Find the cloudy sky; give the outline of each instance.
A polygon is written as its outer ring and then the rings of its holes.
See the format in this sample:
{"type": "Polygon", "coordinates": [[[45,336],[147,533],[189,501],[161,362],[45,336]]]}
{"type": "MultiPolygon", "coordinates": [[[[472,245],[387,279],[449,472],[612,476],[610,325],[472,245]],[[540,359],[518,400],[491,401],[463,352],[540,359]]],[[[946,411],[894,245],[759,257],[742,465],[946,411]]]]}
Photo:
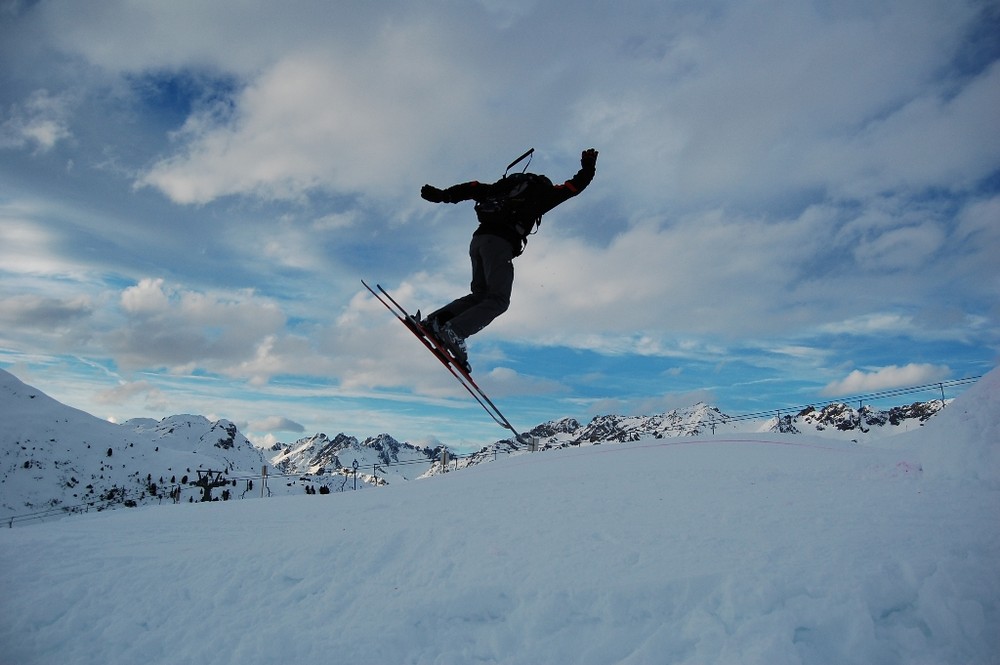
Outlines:
{"type": "Polygon", "coordinates": [[[612,413],[655,413],[704,400],[734,415],[982,374],[997,363],[1000,336],[1000,4],[994,0],[585,0],[573,3],[520,0],[283,0],[0,0],[0,366],[66,403],[113,420],[195,413],[234,420],[257,442],[288,441],[319,431],[479,447],[505,435],[361,286],[360,279],[380,282],[414,308],[432,309],[467,291],[467,245],[475,223],[471,204],[433,205],[419,199],[420,185],[497,179],[510,159],[535,146],[531,169],[561,181],[575,174],[583,148],[600,150],[596,180],[583,194],[551,212],[519,260],[512,308],[469,343],[475,374],[515,424],[525,429],[548,419],[612,413]]]}

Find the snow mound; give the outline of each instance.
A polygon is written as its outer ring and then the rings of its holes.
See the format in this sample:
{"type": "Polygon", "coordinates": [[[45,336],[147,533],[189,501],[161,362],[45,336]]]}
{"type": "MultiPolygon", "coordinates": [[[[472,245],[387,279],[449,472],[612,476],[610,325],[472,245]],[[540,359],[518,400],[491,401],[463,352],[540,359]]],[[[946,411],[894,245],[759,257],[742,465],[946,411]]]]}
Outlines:
{"type": "Polygon", "coordinates": [[[463,471],[365,492],[141,509],[5,530],[0,536],[0,637],[5,659],[23,665],[70,662],[82,665],[197,662],[258,664],[326,662],[441,664],[461,663],[806,664],[862,663],[991,665],[1000,651],[1000,593],[998,492],[980,483],[924,475],[893,450],[799,435],[744,434],[721,437],[658,439],[521,454],[463,471]]]}
{"type": "Polygon", "coordinates": [[[987,374],[926,423],[922,429],[900,439],[899,444],[913,449],[919,457],[924,473],[935,476],[1000,484],[1000,368],[995,368],[987,374]]]}

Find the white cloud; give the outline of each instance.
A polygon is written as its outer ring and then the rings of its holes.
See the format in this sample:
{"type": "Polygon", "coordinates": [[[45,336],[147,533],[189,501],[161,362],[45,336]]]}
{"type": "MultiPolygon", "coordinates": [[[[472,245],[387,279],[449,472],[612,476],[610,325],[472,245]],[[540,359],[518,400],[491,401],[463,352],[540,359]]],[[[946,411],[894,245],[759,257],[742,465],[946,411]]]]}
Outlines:
{"type": "Polygon", "coordinates": [[[68,123],[73,98],[67,93],[55,95],[43,89],[33,92],[22,105],[14,106],[7,119],[0,123],[0,148],[21,148],[32,144],[38,152],[48,152],[60,141],[72,137],[68,123]]]}
{"type": "Polygon", "coordinates": [[[949,285],[954,284],[971,298],[995,299],[996,294],[1000,292],[1000,263],[997,259],[1000,253],[1000,196],[993,196],[983,199],[974,199],[957,216],[957,224],[954,241],[961,249],[959,253],[960,260],[951,262],[949,285]]]}
{"type": "Polygon", "coordinates": [[[803,269],[804,258],[823,240],[813,235],[810,228],[790,222],[768,224],[758,220],[713,213],[673,224],[641,223],[617,236],[608,247],[593,246],[584,241],[575,230],[573,216],[585,206],[586,190],[572,212],[560,213],[558,221],[547,222],[522,258],[518,258],[514,300],[510,312],[502,320],[503,331],[542,336],[556,324],[561,334],[567,329],[615,335],[640,335],[628,343],[633,346],[646,335],[668,334],[677,336],[724,331],[735,336],[775,329],[777,313],[788,306],[787,299],[803,269]]]}
{"type": "Polygon", "coordinates": [[[145,313],[154,315],[166,311],[170,302],[170,295],[164,291],[164,282],[163,278],[155,279],[146,278],[140,281],[137,285],[126,288],[121,294],[121,304],[123,309],[130,314],[141,315],[145,313]]]}
{"type": "Polygon", "coordinates": [[[48,3],[39,10],[59,46],[115,73],[199,68],[230,73],[248,85],[234,95],[235,115],[223,124],[212,113],[190,116],[172,151],[147,170],[138,184],[158,188],[176,202],[202,203],[232,194],[294,200],[315,187],[384,197],[417,172],[477,164],[524,141],[545,143],[558,154],[594,143],[616,165],[603,177],[632,204],[759,202],[826,187],[853,195],[857,182],[878,179],[919,183],[906,170],[931,168],[938,176],[968,178],[996,167],[992,111],[997,87],[989,73],[963,87],[927,85],[940,71],[942,55],[956,51],[976,13],[969,3],[895,2],[832,8],[808,3],[636,4],[623,11],[583,5],[571,16],[554,16],[542,2],[505,3],[500,21],[495,1],[460,8],[412,7],[395,3],[341,5],[305,0],[284,3],[280,9],[259,0],[239,4],[185,0],[150,5],[118,0],[85,11],[69,3],[48,3]],[[511,48],[514,31],[526,37],[511,48]],[[909,159],[914,151],[934,159],[909,159]]]}
{"type": "Polygon", "coordinates": [[[65,299],[34,295],[19,295],[0,299],[0,320],[5,326],[30,328],[38,331],[64,331],[68,327],[92,314],[97,305],[87,296],[83,295],[65,299]]]}
{"type": "Polygon", "coordinates": [[[122,367],[127,370],[164,367],[177,371],[190,371],[197,367],[243,376],[237,369],[269,344],[273,335],[283,330],[286,318],[274,303],[247,290],[232,292],[200,292],[166,284],[163,279],[144,279],[134,286],[126,288],[121,295],[121,307],[126,317],[124,325],[106,334],[106,343],[122,367]]]}
{"type": "Polygon", "coordinates": [[[508,367],[493,367],[480,380],[482,385],[495,397],[502,397],[512,395],[522,396],[551,394],[564,392],[567,388],[559,382],[522,374],[508,367]]]}
{"type": "Polygon", "coordinates": [[[876,312],[834,322],[820,327],[820,332],[838,335],[844,334],[860,336],[893,336],[909,334],[914,328],[912,318],[894,312],[876,312]]]}
{"type": "Polygon", "coordinates": [[[130,406],[141,403],[144,409],[162,412],[168,408],[168,400],[164,392],[147,380],[125,381],[112,388],[100,391],[95,397],[95,403],[117,406],[130,406]]]}
{"type": "Polygon", "coordinates": [[[946,365],[916,364],[912,363],[901,367],[893,365],[870,371],[854,370],[844,379],[827,384],[820,393],[825,396],[840,396],[855,393],[875,392],[888,389],[918,386],[946,379],[951,373],[951,369],[946,365]]]}
{"type": "Polygon", "coordinates": [[[358,223],[358,215],[353,212],[346,212],[344,213],[333,213],[325,215],[316,219],[312,223],[312,229],[316,231],[323,231],[344,229],[354,226],[358,223]]]}
{"type": "Polygon", "coordinates": [[[59,236],[42,221],[30,219],[32,212],[4,206],[0,211],[0,261],[4,270],[25,275],[64,275],[80,267],[71,260],[66,262],[58,250],[59,236]]]}
{"type": "Polygon", "coordinates": [[[853,140],[840,146],[828,145],[830,154],[850,165],[853,171],[845,181],[845,194],[866,197],[876,192],[905,188],[919,189],[944,185],[959,191],[971,187],[1000,167],[1000,126],[992,109],[1000,108],[1000,63],[996,63],[975,78],[957,85],[950,80],[912,100],[886,117],[873,122],[853,140]]]}
{"type": "MultiPolygon", "coordinates": [[[[856,4],[846,11],[812,3],[737,3],[686,12],[675,6],[646,16],[647,27],[632,26],[631,41],[648,48],[657,33],[663,42],[652,57],[638,57],[626,65],[621,52],[607,58],[608,65],[596,65],[603,78],[577,106],[580,127],[594,130],[616,152],[626,157],[616,187],[631,187],[630,201],[664,201],[713,205],[775,201],[803,190],[825,189],[833,194],[858,195],[857,185],[870,183],[873,167],[884,177],[897,179],[904,170],[926,167],[938,174],[955,171],[955,163],[941,169],[934,158],[898,162],[912,155],[947,147],[949,159],[964,160],[963,149],[947,142],[957,134],[965,141],[995,128],[990,109],[997,105],[972,92],[961,119],[946,111],[910,120],[895,112],[927,95],[928,81],[939,75],[941,54],[955,51],[976,14],[967,4],[936,2],[856,4]]],[[[994,139],[989,138],[969,155],[970,172],[989,175],[994,139]]],[[[956,100],[951,106],[964,108],[967,103],[956,100]]],[[[932,99],[946,91],[935,88],[932,99]]],[[[864,189],[865,197],[880,190],[864,189]]]]}
{"type": "Polygon", "coordinates": [[[288,54],[266,70],[234,98],[236,112],[231,121],[220,125],[215,117],[194,116],[178,136],[182,145],[175,154],[158,162],[137,184],[158,188],[177,203],[204,203],[226,195],[243,194],[268,199],[297,199],[315,188],[392,196],[403,188],[411,195],[417,186],[412,178],[416,156],[433,151],[435,138],[445,132],[452,116],[478,112],[468,95],[480,85],[433,51],[433,40],[420,26],[387,31],[360,54],[352,54],[348,62],[336,52],[325,50],[288,54]],[[447,109],[442,109],[435,90],[450,89],[447,109]]]}
{"type": "Polygon", "coordinates": [[[281,416],[270,416],[264,419],[251,421],[248,426],[256,431],[264,431],[271,432],[280,431],[301,433],[305,431],[302,425],[288,418],[281,416]]]}
{"type": "Polygon", "coordinates": [[[915,270],[925,265],[931,256],[941,248],[945,240],[945,233],[942,227],[932,221],[923,224],[893,229],[885,232],[871,240],[858,244],[854,252],[854,256],[859,266],[866,269],[888,270],[909,269],[915,270]]]}
{"type": "Polygon", "coordinates": [[[405,14],[406,5],[353,2],[331,3],[324,0],[287,0],[279,4],[266,0],[174,0],[170,2],[148,2],[144,0],[104,0],[84,6],[72,0],[54,0],[33,9],[46,37],[59,45],[64,51],[79,54],[90,64],[116,73],[164,69],[182,69],[196,67],[234,72],[240,75],[250,75],[268,66],[292,47],[308,47],[333,42],[352,44],[365,41],[389,16],[405,14]]]}

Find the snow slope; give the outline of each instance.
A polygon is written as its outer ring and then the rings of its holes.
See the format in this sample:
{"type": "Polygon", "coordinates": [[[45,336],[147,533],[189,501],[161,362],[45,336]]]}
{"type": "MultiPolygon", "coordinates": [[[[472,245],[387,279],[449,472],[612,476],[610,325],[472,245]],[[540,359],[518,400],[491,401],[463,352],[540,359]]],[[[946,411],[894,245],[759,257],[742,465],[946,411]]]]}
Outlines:
{"type": "Polygon", "coordinates": [[[866,446],[803,435],[728,434],[687,439],[652,439],[516,455],[464,470],[366,492],[143,508],[5,530],[0,536],[0,652],[5,663],[455,663],[902,664],[997,663],[1000,652],[1000,470],[996,451],[1000,441],[1000,374],[995,370],[917,431],[866,446]]]}
{"type": "MultiPolygon", "coordinates": [[[[120,424],[110,423],[56,401],[0,369],[0,518],[7,520],[13,516],[56,514],[97,510],[110,506],[170,503],[170,491],[184,489],[186,499],[200,492],[187,484],[210,470],[221,474],[220,479],[258,474],[265,461],[262,452],[241,435],[234,424],[226,420],[210,421],[202,416],[186,415],[171,416],[162,420],[136,419],[120,424]]],[[[228,490],[238,495],[243,490],[231,483],[228,490]]]]}

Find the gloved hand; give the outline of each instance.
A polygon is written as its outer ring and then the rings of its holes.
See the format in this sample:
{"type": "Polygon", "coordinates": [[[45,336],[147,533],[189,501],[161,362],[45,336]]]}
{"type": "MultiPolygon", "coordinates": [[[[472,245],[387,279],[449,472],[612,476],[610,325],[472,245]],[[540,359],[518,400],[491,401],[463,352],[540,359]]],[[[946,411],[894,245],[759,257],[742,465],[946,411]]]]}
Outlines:
{"type": "Polygon", "coordinates": [[[426,200],[433,203],[440,203],[444,201],[444,192],[441,190],[426,183],[421,189],[421,197],[426,200]]]}
{"type": "Polygon", "coordinates": [[[581,159],[581,166],[586,169],[595,169],[598,153],[596,149],[591,148],[582,152],[581,159]]]}

